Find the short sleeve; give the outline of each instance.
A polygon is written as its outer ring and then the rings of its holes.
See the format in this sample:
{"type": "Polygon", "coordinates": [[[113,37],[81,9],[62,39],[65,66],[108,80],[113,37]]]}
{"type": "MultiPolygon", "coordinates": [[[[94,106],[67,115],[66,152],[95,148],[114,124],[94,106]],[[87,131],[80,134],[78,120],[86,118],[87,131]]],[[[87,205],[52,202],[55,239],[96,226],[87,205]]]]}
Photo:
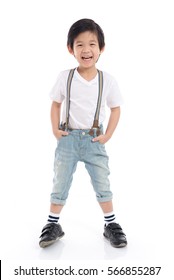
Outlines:
{"type": "Polygon", "coordinates": [[[52,89],[49,94],[50,97],[52,101],[55,101],[59,103],[62,103],[65,97],[66,86],[65,85],[65,79],[63,74],[61,71],[58,76],[56,81],[52,89]]]}
{"type": "Polygon", "coordinates": [[[117,81],[112,76],[112,80],[111,78],[109,85],[108,92],[106,100],[106,103],[109,108],[113,108],[121,106],[124,103],[123,98],[120,91],[117,81]]]}

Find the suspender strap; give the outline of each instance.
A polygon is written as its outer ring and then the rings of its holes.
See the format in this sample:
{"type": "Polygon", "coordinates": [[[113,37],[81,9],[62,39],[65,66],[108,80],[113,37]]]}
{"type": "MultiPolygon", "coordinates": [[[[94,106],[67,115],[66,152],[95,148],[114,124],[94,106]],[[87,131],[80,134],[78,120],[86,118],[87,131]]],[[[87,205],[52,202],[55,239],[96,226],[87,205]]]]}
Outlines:
{"type": "Polygon", "coordinates": [[[67,82],[67,93],[66,108],[66,115],[65,130],[67,131],[68,129],[69,119],[70,103],[70,92],[72,80],[74,73],[75,69],[71,69],[69,73],[69,74],[67,82]]]}
{"type": "Polygon", "coordinates": [[[98,137],[101,133],[99,123],[99,116],[101,105],[102,98],[103,84],[103,72],[99,70],[98,71],[98,82],[99,86],[98,97],[97,105],[94,119],[92,128],[90,129],[89,133],[92,137],[94,135],[94,131],[95,129],[95,133],[98,137]]]}
{"type": "Polygon", "coordinates": [[[102,98],[103,82],[103,75],[102,71],[99,71],[98,69],[98,79],[99,87],[98,98],[96,110],[93,124],[93,128],[98,128],[99,126],[99,116],[101,105],[102,98]]]}
{"type": "MultiPolygon", "coordinates": [[[[92,128],[91,129],[89,133],[91,135],[95,134],[94,133],[93,129],[97,129],[97,135],[100,135],[99,119],[99,115],[101,106],[102,95],[103,85],[103,75],[102,71],[98,70],[97,69],[98,73],[98,77],[99,87],[97,105],[95,115],[92,128]]],[[[67,83],[67,91],[66,108],[66,122],[63,124],[61,126],[62,129],[67,131],[68,130],[69,120],[70,102],[70,92],[72,80],[74,73],[75,69],[71,69],[68,76],[67,83]]]]}

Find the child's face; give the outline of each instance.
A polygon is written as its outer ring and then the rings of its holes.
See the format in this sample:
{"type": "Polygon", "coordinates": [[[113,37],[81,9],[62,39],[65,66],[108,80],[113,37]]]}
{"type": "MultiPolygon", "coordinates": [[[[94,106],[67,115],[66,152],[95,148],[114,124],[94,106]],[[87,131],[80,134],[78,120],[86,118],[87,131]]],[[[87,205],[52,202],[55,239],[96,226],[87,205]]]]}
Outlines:
{"type": "Polygon", "coordinates": [[[100,50],[97,36],[93,33],[89,31],[85,31],[87,32],[80,33],[76,38],[74,41],[73,50],[69,47],[68,48],[70,53],[74,55],[77,60],[79,64],[79,66],[86,68],[90,68],[94,66],[97,61],[99,57],[99,56],[103,50],[100,50]]]}

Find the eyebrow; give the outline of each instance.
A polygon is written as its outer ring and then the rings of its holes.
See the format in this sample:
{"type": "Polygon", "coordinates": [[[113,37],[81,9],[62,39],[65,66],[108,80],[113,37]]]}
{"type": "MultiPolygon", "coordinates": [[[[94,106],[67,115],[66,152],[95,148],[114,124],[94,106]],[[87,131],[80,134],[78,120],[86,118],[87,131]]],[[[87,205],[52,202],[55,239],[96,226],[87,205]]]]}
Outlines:
{"type": "MultiPolygon", "coordinates": [[[[96,44],[97,40],[91,40],[89,41],[90,43],[95,42],[96,44]]],[[[78,44],[79,43],[83,43],[83,41],[77,41],[74,43],[78,44]]]]}

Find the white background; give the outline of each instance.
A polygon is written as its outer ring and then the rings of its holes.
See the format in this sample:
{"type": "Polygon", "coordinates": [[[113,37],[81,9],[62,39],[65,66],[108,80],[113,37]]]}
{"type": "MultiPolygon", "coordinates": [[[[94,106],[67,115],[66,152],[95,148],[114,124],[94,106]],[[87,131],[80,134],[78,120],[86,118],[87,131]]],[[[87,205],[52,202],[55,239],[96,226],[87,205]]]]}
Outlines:
{"type": "Polygon", "coordinates": [[[1,226],[0,251],[1,259],[12,260],[67,260],[99,260],[128,262],[133,260],[138,263],[149,261],[155,266],[160,263],[170,263],[173,253],[173,196],[172,189],[174,185],[173,173],[174,153],[173,145],[174,141],[173,130],[174,111],[173,107],[174,81],[174,16],[173,1],[138,0],[126,1],[77,0],[69,1],[48,0],[12,1],[0,1],[1,56],[0,61],[0,178],[0,204],[1,226]],[[103,215],[97,204],[90,181],[83,164],[79,164],[67,204],[61,215],[61,223],[66,234],[62,240],[53,246],[44,250],[38,246],[40,232],[46,221],[49,209],[49,198],[52,186],[54,150],[56,146],[56,141],[52,134],[50,122],[50,104],[49,93],[60,71],[77,65],[76,60],[67,52],[66,43],[68,30],[75,21],[85,17],[94,19],[105,30],[106,48],[98,63],[98,68],[107,71],[116,77],[125,101],[119,125],[115,134],[106,147],[110,157],[111,181],[114,194],[114,204],[117,220],[123,228],[128,237],[128,247],[120,250],[112,248],[103,238],[103,215]]]}

